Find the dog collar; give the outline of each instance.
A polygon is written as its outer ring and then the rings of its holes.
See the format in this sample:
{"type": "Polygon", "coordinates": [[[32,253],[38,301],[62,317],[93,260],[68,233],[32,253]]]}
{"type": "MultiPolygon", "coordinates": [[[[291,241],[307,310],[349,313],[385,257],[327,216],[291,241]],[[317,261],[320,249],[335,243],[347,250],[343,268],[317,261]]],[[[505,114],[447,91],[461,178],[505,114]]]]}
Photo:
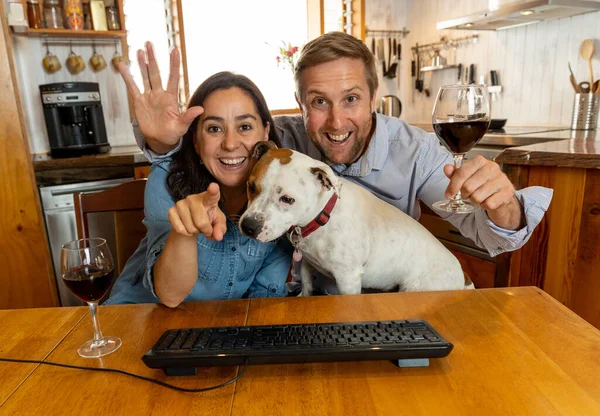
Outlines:
{"type": "Polygon", "coordinates": [[[295,233],[303,238],[307,237],[313,232],[320,227],[325,225],[329,221],[331,213],[337,202],[338,196],[334,193],[327,203],[323,210],[309,223],[305,227],[300,227],[294,226],[290,227],[289,232],[293,235],[295,233]]]}

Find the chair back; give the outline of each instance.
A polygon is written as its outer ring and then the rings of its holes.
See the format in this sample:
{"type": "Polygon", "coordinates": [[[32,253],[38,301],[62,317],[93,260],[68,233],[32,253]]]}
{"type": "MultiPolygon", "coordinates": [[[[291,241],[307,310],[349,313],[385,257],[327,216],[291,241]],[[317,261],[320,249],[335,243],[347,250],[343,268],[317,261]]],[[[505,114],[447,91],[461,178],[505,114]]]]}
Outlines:
{"type": "Polygon", "coordinates": [[[116,277],[120,274],[127,261],[136,249],[146,233],[146,229],[142,222],[144,215],[144,193],[147,179],[138,179],[123,183],[104,191],[87,193],[82,192],[74,194],[74,203],[78,238],[100,237],[108,239],[114,237],[116,248],[112,248],[116,269],[116,277]],[[96,231],[95,235],[90,235],[89,222],[89,216],[98,213],[112,213],[114,224],[114,229],[96,231]]]}

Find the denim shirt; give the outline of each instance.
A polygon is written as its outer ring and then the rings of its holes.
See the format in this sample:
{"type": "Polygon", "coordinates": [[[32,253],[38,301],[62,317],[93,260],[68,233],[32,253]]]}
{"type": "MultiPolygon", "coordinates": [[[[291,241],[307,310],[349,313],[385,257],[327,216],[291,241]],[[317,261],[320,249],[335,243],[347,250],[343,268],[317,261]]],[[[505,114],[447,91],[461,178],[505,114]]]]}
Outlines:
{"type": "MultiPolygon", "coordinates": [[[[227,231],[220,242],[207,239],[201,233],[198,237],[198,281],[184,301],[231,299],[246,297],[272,297],[285,295],[285,282],[291,262],[292,247],[286,239],[281,239],[275,242],[262,243],[243,236],[236,224],[227,219],[227,231]]],[[[171,229],[171,225],[168,219],[168,211],[175,203],[168,191],[166,181],[169,170],[170,158],[164,158],[157,161],[152,165],[146,188],[144,206],[145,216],[144,223],[148,231],[146,236],[128,262],[114,286],[107,304],[160,302],[154,290],[153,279],[154,265],[162,252],[171,229]]]]}

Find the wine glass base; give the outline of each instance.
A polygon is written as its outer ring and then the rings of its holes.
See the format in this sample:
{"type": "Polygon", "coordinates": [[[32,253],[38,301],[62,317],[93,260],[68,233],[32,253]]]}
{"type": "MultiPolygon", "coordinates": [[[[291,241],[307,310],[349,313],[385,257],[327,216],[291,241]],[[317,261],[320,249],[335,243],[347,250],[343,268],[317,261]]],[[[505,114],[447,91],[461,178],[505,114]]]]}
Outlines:
{"type": "Polygon", "coordinates": [[[112,336],[104,337],[103,338],[102,342],[98,343],[94,340],[88,341],[79,347],[78,352],[79,355],[84,358],[96,358],[104,356],[110,354],[120,348],[122,342],[120,338],[112,336]]]}
{"type": "Polygon", "coordinates": [[[478,208],[475,204],[468,200],[463,199],[458,201],[452,200],[447,200],[435,202],[432,206],[435,210],[452,213],[466,214],[474,211],[478,208]]]}

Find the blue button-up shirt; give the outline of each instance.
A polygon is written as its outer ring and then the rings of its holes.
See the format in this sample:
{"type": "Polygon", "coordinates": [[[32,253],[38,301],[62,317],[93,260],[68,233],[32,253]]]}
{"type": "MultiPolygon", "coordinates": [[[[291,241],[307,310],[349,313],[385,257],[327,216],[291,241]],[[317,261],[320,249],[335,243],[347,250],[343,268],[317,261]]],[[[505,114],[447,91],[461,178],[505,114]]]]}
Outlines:
{"type": "MultiPolygon", "coordinates": [[[[192,301],[222,299],[232,299],[246,297],[264,297],[283,296],[285,292],[285,282],[291,262],[291,245],[284,239],[268,243],[258,242],[242,235],[237,225],[227,219],[227,230],[221,242],[210,240],[202,235],[198,235],[198,281],[184,301],[192,301]]],[[[147,234],[134,254],[127,263],[121,275],[115,284],[107,304],[159,302],[153,287],[153,274],[154,264],[161,254],[172,228],[168,218],[168,211],[175,203],[167,189],[166,180],[168,174],[170,158],[159,160],[152,165],[146,188],[144,205],[145,217],[143,222],[148,230],[147,234]]]]}

